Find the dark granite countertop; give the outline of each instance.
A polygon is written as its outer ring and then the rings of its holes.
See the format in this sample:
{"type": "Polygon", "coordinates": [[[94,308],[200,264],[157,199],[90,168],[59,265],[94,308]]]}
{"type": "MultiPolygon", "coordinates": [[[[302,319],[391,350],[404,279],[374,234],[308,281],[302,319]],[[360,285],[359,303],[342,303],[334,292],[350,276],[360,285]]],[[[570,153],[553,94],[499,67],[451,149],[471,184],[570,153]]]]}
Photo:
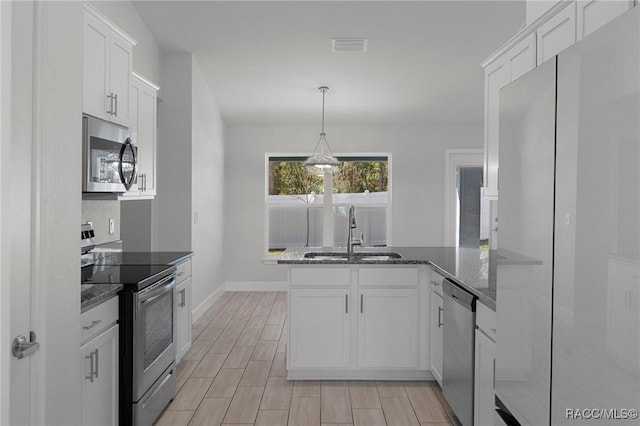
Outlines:
{"type": "Polygon", "coordinates": [[[108,253],[96,260],[96,265],[177,265],[191,258],[195,254],[192,252],[183,251],[167,252],[116,252],[108,253]]]}
{"type": "MultiPolygon", "coordinates": [[[[176,265],[185,261],[193,256],[194,252],[175,251],[177,252],[116,252],[96,253],[94,261],[96,266],[123,265],[176,265]]],[[[117,294],[124,286],[121,284],[81,284],[81,312],[84,312],[106,301],[117,294]]]]}
{"type": "Polygon", "coordinates": [[[119,291],[123,288],[123,284],[85,284],[81,286],[81,313],[82,313],[116,296],[119,291]]]}
{"type": "Polygon", "coordinates": [[[538,264],[536,260],[513,253],[494,250],[484,249],[445,247],[391,247],[356,249],[356,252],[370,251],[399,253],[402,257],[398,259],[374,259],[370,258],[360,259],[324,259],[320,260],[305,258],[305,254],[309,252],[345,252],[345,248],[328,248],[290,247],[278,259],[278,264],[342,264],[391,265],[428,264],[433,266],[437,272],[446,277],[451,279],[461,287],[477,296],[482,303],[495,310],[496,304],[496,264],[504,265],[509,264],[517,265],[538,264]]]}

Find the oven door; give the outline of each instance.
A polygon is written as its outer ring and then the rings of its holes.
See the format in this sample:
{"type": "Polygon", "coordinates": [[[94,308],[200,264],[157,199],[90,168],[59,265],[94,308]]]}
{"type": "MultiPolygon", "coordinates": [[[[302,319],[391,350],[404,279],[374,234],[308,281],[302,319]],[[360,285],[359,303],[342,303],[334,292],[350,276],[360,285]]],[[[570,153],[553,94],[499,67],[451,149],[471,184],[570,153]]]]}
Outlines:
{"type": "Polygon", "coordinates": [[[133,362],[133,400],[138,401],[143,395],[162,374],[175,360],[176,347],[175,340],[176,329],[174,315],[174,288],[176,283],[175,273],[135,294],[134,307],[133,362]]]}

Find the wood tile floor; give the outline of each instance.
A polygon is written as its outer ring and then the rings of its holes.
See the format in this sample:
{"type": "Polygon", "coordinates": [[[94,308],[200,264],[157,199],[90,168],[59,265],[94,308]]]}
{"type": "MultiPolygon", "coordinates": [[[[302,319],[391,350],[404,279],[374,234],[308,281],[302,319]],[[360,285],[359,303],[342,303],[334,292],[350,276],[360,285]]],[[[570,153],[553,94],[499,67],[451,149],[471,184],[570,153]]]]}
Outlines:
{"type": "Polygon", "coordinates": [[[177,367],[177,395],[159,419],[156,425],[276,425],[324,426],[335,425],[373,426],[382,425],[414,425],[418,426],[453,425],[455,421],[451,412],[435,382],[335,381],[290,381],[286,379],[285,352],[287,337],[286,315],[287,307],[287,295],[283,292],[226,292],[193,326],[193,345],[177,367]]]}

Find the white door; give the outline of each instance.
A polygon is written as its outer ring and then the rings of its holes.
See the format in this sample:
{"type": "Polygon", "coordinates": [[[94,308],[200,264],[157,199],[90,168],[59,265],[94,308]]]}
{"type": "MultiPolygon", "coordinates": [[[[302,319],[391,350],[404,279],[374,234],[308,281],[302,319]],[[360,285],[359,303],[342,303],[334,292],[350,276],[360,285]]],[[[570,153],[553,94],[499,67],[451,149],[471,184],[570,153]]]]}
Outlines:
{"type": "Polygon", "coordinates": [[[38,376],[31,374],[41,366],[41,351],[19,359],[13,356],[10,347],[15,338],[21,335],[30,341],[30,331],[35,329],[31,314],[33,283],[31,267],[32,249],[32,199],[31,195],[32,147],[30,142],[32,138],[33,25],[34,5],[29,2],[1,2],[2,33],[1,37],[2,51],[2,113],[1,196],[0,200],[2,243],[1,254],[2,294],[1,312],[2,336],[2,364],[0,412],[0,424],[23,425],[39,423],[38,416],[38,387],[34,384],[38,376]]]}
{"type": "Polygon", "coordinates": [[[417,289],[362,289],[358,301],[358,366],[376,368],[417,368],[418,315],[417,302],[417,289]]]}

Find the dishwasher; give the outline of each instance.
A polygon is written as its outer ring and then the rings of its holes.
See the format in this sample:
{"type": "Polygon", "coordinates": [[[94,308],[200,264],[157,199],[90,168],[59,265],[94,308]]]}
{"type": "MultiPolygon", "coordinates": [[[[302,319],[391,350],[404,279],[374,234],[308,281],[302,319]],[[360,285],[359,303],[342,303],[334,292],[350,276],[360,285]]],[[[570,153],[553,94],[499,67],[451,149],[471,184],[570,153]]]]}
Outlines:
{"type": "Polygon", "coordinates": [[[464,290],[448,279],[444,279],[442,284],[444,297],[443,308],[444,313],[443,328],[443,361],[442,384],[443,394],[456,416],[463,426],[473,426],[474,372],[476,296],[464,290]]]}

